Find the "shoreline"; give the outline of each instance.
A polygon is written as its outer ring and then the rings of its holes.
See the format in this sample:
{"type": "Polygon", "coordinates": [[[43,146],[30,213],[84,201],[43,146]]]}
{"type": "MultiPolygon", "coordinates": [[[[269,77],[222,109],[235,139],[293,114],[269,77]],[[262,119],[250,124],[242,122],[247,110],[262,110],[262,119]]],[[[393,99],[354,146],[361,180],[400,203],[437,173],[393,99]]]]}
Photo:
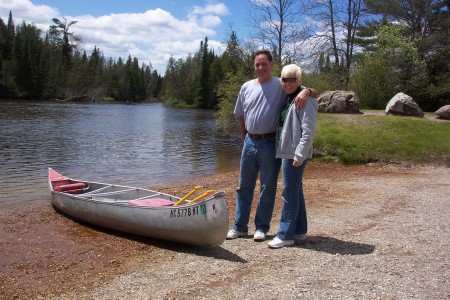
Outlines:
{"type": "MultiPolygon", "coordinates": [[[[0,274],[2,299],[138,299],[217,298],[228,299],[257,297],[262,284],[268,298],[294,299],[300,297],[325,299],[346,297],[368,299],[378,296],[388,298],[418,298],[441,299],[447,297],[450,277],[448,251],[448,223],[450,183],[450,169],[445,167],[352,166],[312,163],[305,169],[305,190],[310,231],[308,240],[303,244],[276,250],[268,249],[267,242],[255,243],[251,238],[226,241],[219,247],[206,249],[128,235],[78,222],[55,211],[49,203],[37,203],[5,209],[0,214],[1,243],[0,274]],[[277,285],[272,282],[276,276],[277,285]]],[[[238,181],[238,170],[221,174],[172,182],[149,188],[180,196],[200,182],[206,189],[225,190],[231,225],[234,217],[234,194],[238,181]]],[[[276,203],[269,239],[276,233],[281,206],[279,184],[276,203]]],[[[250,234],[254,228],[250,225],[250,234]]]]}

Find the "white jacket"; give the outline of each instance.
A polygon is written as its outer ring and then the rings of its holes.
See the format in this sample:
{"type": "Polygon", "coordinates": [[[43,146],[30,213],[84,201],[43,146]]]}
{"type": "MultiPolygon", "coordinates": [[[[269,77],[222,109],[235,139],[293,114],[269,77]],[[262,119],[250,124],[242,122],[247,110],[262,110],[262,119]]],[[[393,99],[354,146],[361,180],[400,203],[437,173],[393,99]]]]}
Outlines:
{"type": "Polygon", "coordinates": [[[314,98],[309,97],[306,106],[298,111],[295,107],[294,101],[290,106],[279,138],[277,135],[277,146],[276,157],[284,159],[293,159],[301,164],[307,159],[312,158],[313,150],[313,141],[315,130],[318,104],[314,98]]]}

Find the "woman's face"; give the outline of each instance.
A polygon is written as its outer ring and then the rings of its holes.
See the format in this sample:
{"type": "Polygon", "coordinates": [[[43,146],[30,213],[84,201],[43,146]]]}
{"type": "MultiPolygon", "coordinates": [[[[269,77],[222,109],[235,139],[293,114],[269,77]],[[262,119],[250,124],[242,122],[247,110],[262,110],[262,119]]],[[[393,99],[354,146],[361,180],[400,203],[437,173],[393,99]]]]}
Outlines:
{"type": "Polygon", "coordinates": [[[289,74],[284,74],[284,75],[281,79],[282,83],[282,87],[286,94],[292,94],[298,88],[299,84],[299,82],[297,78],[295,73],[287,73],[289,74]]]}

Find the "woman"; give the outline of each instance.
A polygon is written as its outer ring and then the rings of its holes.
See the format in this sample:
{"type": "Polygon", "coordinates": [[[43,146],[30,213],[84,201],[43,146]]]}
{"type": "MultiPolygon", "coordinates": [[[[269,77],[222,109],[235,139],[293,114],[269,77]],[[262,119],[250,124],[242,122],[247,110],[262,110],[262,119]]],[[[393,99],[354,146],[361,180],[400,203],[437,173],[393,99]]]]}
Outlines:
{"type": "Polygon", "coordinates": [[[298,93],[302,90],[301,83],[301,68],[294,64],[283,67],[281,74],[281,83],[286,95],[286,102],[280,113],[279,122],[277,132],[277,146],[276,157],[282,159],[283,207],[281,215],[280,224],[276,237],[267,244],[271,248],[281,248],[285,246],[293,245],[295,240],[302,240],[306,239],[307,227],[307,222],[305,202],[302,185],[302,179],[304,170],[307,163],[308,159],[312,158],[312,147],[316,121],[317,109],[317,101],[310,96],[305,107],[297,110],[293,101],[298,93]]]}

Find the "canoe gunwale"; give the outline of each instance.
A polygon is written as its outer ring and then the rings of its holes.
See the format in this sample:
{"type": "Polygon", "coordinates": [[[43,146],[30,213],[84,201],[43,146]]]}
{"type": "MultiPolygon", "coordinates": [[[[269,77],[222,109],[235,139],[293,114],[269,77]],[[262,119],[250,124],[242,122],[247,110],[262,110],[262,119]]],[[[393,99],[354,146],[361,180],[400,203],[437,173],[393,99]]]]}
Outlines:
{"type": "MultiPolygon", "coordinates": [[[[219,191],[210,196],[205,198],[198,202],[194,202],[192,203],[188,200],[184,203],[178,206],[137,206],[128,203],[132,200],[110,200],[109,202],[107,196],[120,195],[122,192],[115,192],[100,194],[68,194],[63,192],[55,191],[50,191],[55,194],[59,194],[67,198],[71,198],[74,200],[94,202],[99,204],[127,206],[128,207],[146,209],[169,209],[187,207],[192,206],[203,203],[218,197],[225,195],[223,191],[219,191]]],[[[174,201],[170,200],[174,203],[181,198],[162,193],[154,192],[157,193],[150,196],[146,196],[132,199],[133,200],[139,200],[151,198],[156,196],[165,195],[170,196],[174,201]]]]}

